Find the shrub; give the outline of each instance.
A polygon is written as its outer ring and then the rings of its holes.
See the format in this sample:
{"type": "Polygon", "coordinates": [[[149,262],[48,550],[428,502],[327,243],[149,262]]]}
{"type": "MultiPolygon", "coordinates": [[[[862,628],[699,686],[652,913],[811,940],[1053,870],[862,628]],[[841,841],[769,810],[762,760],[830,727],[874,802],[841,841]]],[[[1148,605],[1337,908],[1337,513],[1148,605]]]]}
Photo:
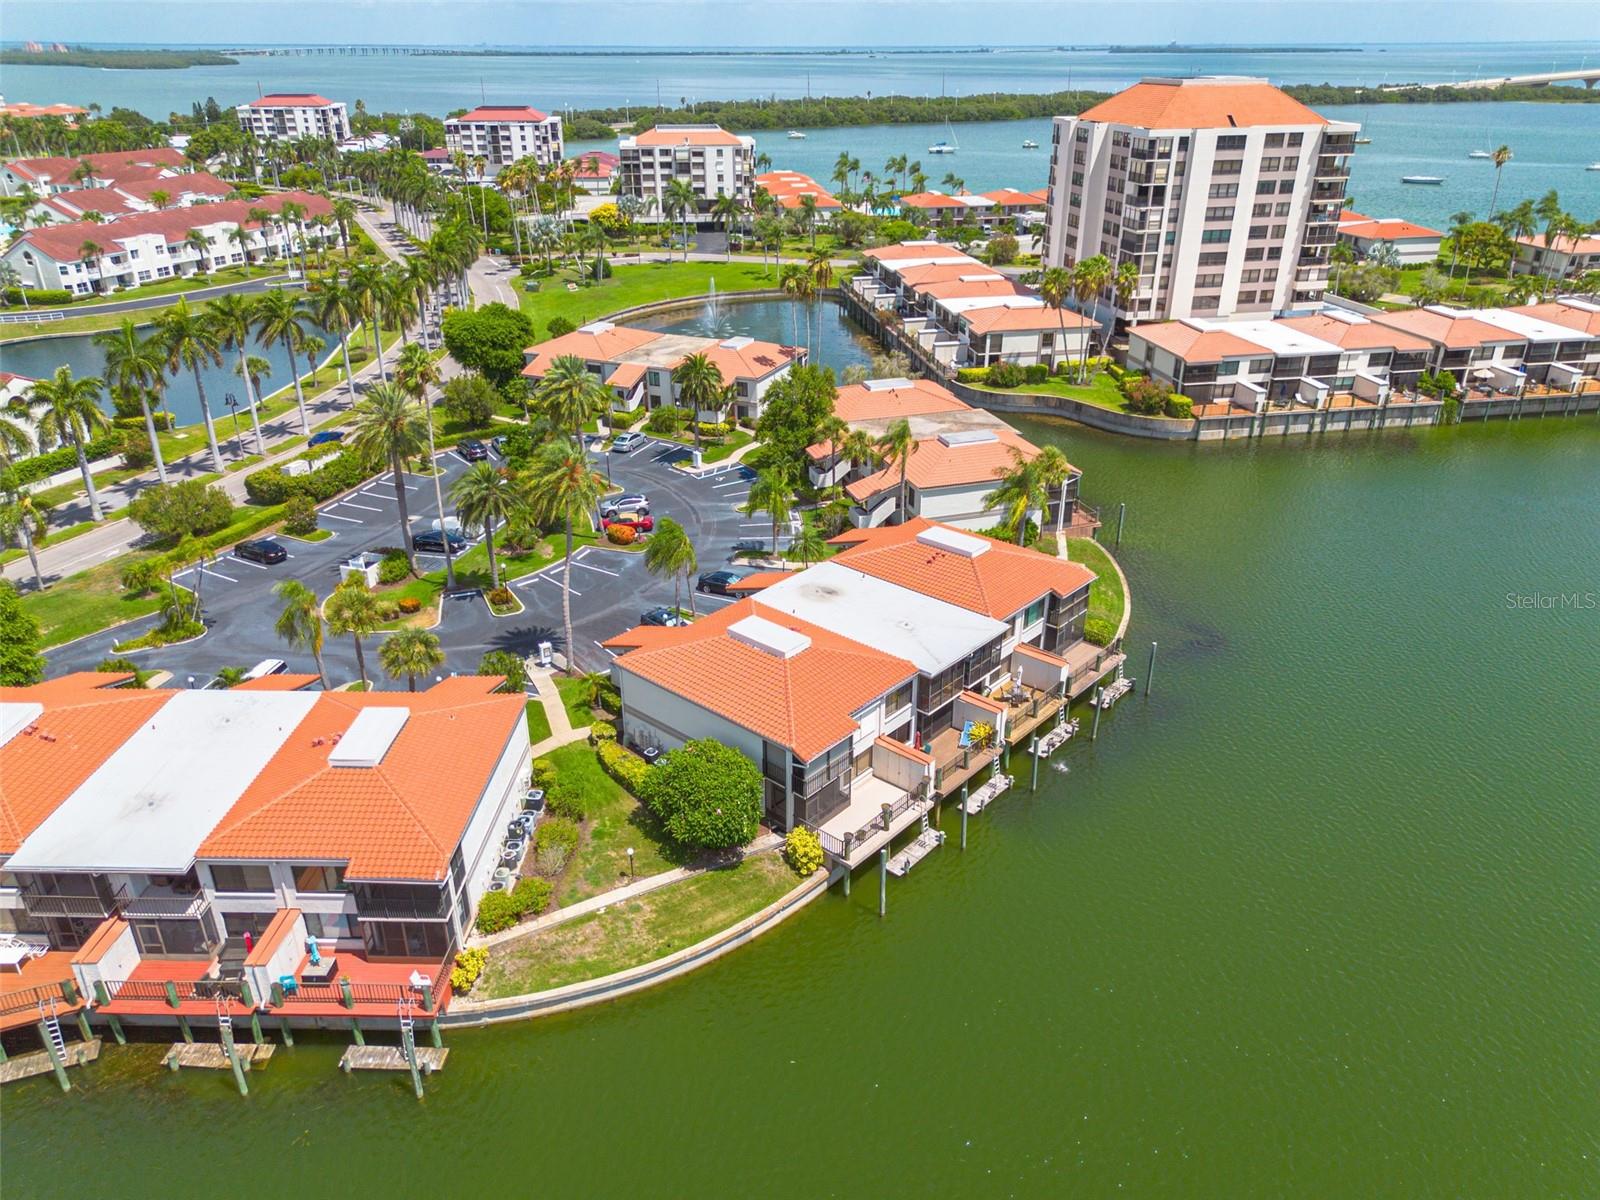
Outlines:
{"type": "Polygon", "coordinates": [[[391,551],[386,553],[379,565],[378,576],[380,584],[394,584],[406,579],[410,573],[410,566],[404,551],[391,551]]]}
{"type": "Polygon", "coordinates": [[[732,427],[728,422],[699,422],[698,426],[700,434],[703,440],[721,440],[726,438],[731,431],[732,427]]]}
{"type": "MultiPolygon", "coordinates": [[[[364,481],[370,472],[358,455],[342,451],[319,468],[306,475],[292,477],[276,466],[262,468],[245,477],[246,493],[251,502],[260,505],[275,505],[283,503],[292,495],[306,495],[319,503],[364,481]]],[[[316,454],[307,454],[306,458],[317,458],[316,454]]]]}
{"type": "Polygon", "coordinates": [[[1165,410],[1169,391],[1166,386],[1157,381],[1140,376],[1127,378],[1120,386],[1128,407],[1133,412],[1148,415],[1159,415],[1165,410]]]}
{"type": "Polygon", "coordinates": [[[286,501],[284,513],[285,518],[284,531],[290,535],[304,536],[316,531],[318,527],[318,515],[314,503],[309,496],[302,495],[293,495],[286,501]]]}
{"type": "Polygon", "coordinates": [[[518,881],[511,893],[512,904],[518,918],[539,914],[548,906],[553,892],[553,884],[547,879],[527,877],[518,881]]]}
{"type": "Polygon", "coordinates": [[[987,369],[986,381],[989,386],[999,388],[1012,388],[1024,383],[1025,376],[1022,368],[1016,364],[1005,362],[992,363],[987,369]]]}
{"type": "Polygon", "coordinates": [[[549,817],[539,824],[536,834],[535,867],[540,874],[552,876],[561,874],[579,842],[579,826],[572,820],[561,817],[549,817]]]}
{"type": "Polygon", "coordinates": [[[637,796],[641,794],[647,777],[653,770],[643,759],[616,741],[602,741],[596,745],[596,752],[602,767],[607,773],[630,793],[637,796]]]}
{"type": "Polygon", "coordinates": [[[1084,634],[1085,640],[1095,645],[1103,647],[1108,646],[1116,637],[1116,627],[1109,619],[1100,617],[1092,617],[1085,620],[1084,634]]]}
{"type": "Polygon", "coordinates": [[[128,564],[121,572],[121,583],[124,589],[132,593],[140,595],[150,592],[161,582],[161,570],[159,561],[155,559],[145,559],[128,564]]]}
{"type": "Polygon", "coordinates": [[[547,756],[534,761],[531,770],[531,781],[533,787],[548,790],[553,784],[556,778],[556,770],[553,762],[547,756]]]}
{"type": "Polygon", "coordinates": [[[193,480],[148,487],[133,498],[129,506],[129,515],[145,531],[155,537],[175,539],[190,535],[202,535],[227,527],[233,515],[233,504],[220,488],[193,480]]]}
{"type": "Polygon", "coordinates": [[[482,947],[465,948],[458,953],[451,971],[450,980],[452,991],[458,993],[467,993],[480,975],[488,960],[489,951],[482,947]]]}
{"type": "Polygon", "coordinates": [[[551,338],[560,337],[575,331],[577,327],[572,320],[564,316],[557,316],[550,319],[546,327],[547,334],[551,338]]]}
{"type": "Polygon", "coordinates": [[[502,891],[486,893],[481,899],[475,922],[476,927],[481,933],[490,934],[499,932],[509,928],[517,922],[517,915],[515,904],[510,893],[502,891]]]}
{"type": "MultiPolygon", "coordinates": [[[[42,306],[66,304],[74,301],[74,293],[66,289],[28,288],[25,293],[29,305],[42,306]]],[[[3,290],[4,301],[8,304],[21,304],[25,290],[14,287],[8,287],[3,290]]]]}
{"type": "Polygon", "coordinates": [[[784,860],[797,875],[806,878],[822,866],[824,857],[819,838],[811,830],[797,826],[786,835],[782,852],[784,860]]]}
{"type": "Polygon", "coordinates": [[[1176,393],[1168,394],[1164,408],[1165,415],[1170,418],[1183,419],[1192,419],[1193,402],[1190,398],[1176,393]]]}
{"type": "Polygon", "coordinates": [[[613,741],[617,738],[615,725],[607,721],[595,720],[590,725],[589,741],[591,745],[597,745],[602,741],[613,741]]]}
{"type": "Polygon", "coordinates": [[[1018,252],[1018,243],[1016,238],[1009,234],[999,234],[990,238],[987,248],[988,261],[993,265],[1002,265],[1011,263],[1015,260],[1018,252]]]}
{"type": "Polygon", "coordinates": [[[532,322],[526,315],[496,301],[475,310],[458,309],[447,312],[441,325],[444,343],[452,358],[467,368],[478,371],[493,384],[517,376],[524,363],[523,348],[535,340],[532,322]]]}
{"type": "Polygon", "coordinates": [[[584,819],[587,814],[581,789],[557,777],[546,787],[545,808],[547,812],[559,817],[565,817],[575,821],[584,819]]]}
{"type": "Polygon", "coordinates": [[[606,530],[607,539],[612,543],[619,546],[625,546],[633,544],[637,539],[637,533],[633,526],[618,524],[612,524],[606,530]]]}
{"type": "Polygon", "coordinates": [[[515,604],[515,599],[510,589],[504,586],[489,590],[487,594],[487,601],[495,608],[508,608],[515,604]]]}
{"type": "Polygon", "coordinates": [[[473,427],[487,425],[492,418],[499,395],[494,385],[480,375],[466,374],[449,380],[444,386],[440,404],[444,411],[457,420],[473,427]]]}
{"type": "Polygon", "coordinates": [[[418,597],[401,597],[396,603],[396,608],[399,614],[408,615],[413,615],[421,611],[422,602],[418,597]]]}
{"type": "Polygon", "coordinates": [[[480,660],[477,670],[478,675],[502,675],[506,677],[508,690],[519,692],[524,690],[527,682],[526,669],[522,658],[511,651],[500,650],[485,653],[480,660]]]}
{"type": "Polygon", "coordinates": [[[683,845],[716,849],[741,846],[754,839],[760,821],[763,783],[755,765],[741,753],[710,739],[693,740],[670,752],[645,775],[640,798],[663,822],[673,839],[683,845]]]}
{"type": "Polygon", "coordinates": [[[980,384],[986,382],[988,367],[966,367],[958,369],[956,375],[957,381],[970,384],[980,384]]]}
{"type": "Polygon", "coordinates": [[[1047,364],[1030,364],[1023,369],[1026,382],[1031,385],[1046,383],[1051,372],[1047,364]]]}
{"type": "Polygon", "coordinates": [[[677,434],[688,420],[690,415],[687,409],[673,405],[662,405],[650,411],[644,426],[647,432],[669,435],[677,434]]]}
{"type": "Polygon", "coordinates": [[[383,599],[379,599],[377,603],[377,611],[381,621],[393,621],[399,617],[400,611],[398,602],[383,599]]]}
{"type": "MultiPolygon", "coordinates": [[[[596,687],[595,694],[595,706],[613,716],[618,716],[621,712],[620,691],[608,681],[596,687]]],[[[615,732],[613,727],[613,738],[615,732]]]]}

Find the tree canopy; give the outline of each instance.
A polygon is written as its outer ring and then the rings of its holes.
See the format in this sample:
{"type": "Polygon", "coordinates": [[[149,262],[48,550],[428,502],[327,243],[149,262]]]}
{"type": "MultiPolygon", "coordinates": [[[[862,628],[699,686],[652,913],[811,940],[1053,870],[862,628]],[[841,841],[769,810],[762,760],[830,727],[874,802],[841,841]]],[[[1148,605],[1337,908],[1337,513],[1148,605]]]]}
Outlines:
{"type": "Polygon", "coordinates": [[[494,302],[475,311],[457,310],[446,315],[443,324],[443,335],[446,348],[452,357],[464,366],[477,371],[497,385],[506,382],[519,374],[524,363],[523,350],[535,341],[533,325],[525,314],[494,302]]]}
{"type": "Polygon", "coordinates": [[[38,652],[39,634],[37,621],[23,608],[15,586],[8,581],[0,580],[0,686],[23,686],[39,682],[43,678],[44,659],[38,652]]]}
{"type": "Polygon", "coordinates": [[[756,837],[762,809],[762,780],[753,762],[737,751],[711,739],[690,741],[669,753],[643,778],[640,799],[662,820],[669,834],[682,845],[718,849],[745,845],[756,837]]]}

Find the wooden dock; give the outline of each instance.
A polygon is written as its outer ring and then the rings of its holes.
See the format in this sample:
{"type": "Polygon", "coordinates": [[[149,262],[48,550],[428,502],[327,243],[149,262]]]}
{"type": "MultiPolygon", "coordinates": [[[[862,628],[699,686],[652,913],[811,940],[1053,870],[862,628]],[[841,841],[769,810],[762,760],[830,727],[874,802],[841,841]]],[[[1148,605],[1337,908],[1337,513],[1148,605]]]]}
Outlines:
{"type": "MultiPolygon", "coordinates": [[[[346,1072],[358,1070],[408,1071],[409,1064],[403,1050],[398,1046],[370,1045],[355,1045],[346,1049],[340,1061],[340,1069],[346,1072]]],[[[448,1048],[428,1046],[417,1046],[415,1052],[419,1069],[426,1075],[443,1068],[449,1052],[448,1048]]]]}
{"type": "MultiPolygon", "coordinates": [[[[231,1070],[231,1064],[220,1043],[191,1043],[181,1042],[172,1044],[167,1054],[163,1059],[163,1065],[173,1069],[190,1068],[217,1070],[231,1070]]],[[[264,1064],[270,1059],[276,1047],[271,1044],[238,1043],[236,1050],[245,1069],[264,1064]]]]}
{"type": "MultiPolygon", "coordinates": [[[[0,1064],[0,1085],[51,1073],[54,1068],[48,1051],[40,1050],[9,1057],[0,1064]]],[[[64,1062],[67,1067],[79,1066],[97,1059],[101,1048],[101,1039],[97,1037],[87,1042],[68,1043],[64,1062]]]]}
{"type": "Polygon", "coordinates": [[[887,871],[897,877],[904,877],[919,862],[944,842],[946,836],[943,831],[931,828],[924,828],[915,839],[890,858],[887,864],[887,871]]]}
{"type": "Polygon", "coordinates": [[[1012,782],[1011,777],[997,772],[984,784],[965,800],[965,810],[970,815],[978,815],[994,800],[1008,790],[1012,782]]]}

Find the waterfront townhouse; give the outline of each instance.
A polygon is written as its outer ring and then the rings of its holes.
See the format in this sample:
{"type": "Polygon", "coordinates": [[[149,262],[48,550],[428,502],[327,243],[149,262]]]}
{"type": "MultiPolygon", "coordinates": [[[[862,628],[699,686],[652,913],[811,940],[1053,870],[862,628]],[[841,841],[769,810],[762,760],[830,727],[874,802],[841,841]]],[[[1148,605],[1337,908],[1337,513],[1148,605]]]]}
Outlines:
{"type": "Polygon", "coordinates": [[[101,188],[167,177],[188,171],[191,166],[180,152],[168,146],[140,150],[97,153],[73,157],[24,158],[8,161],[0,169],[0,189],[8,196],[21,195],[25,190],[41,196],[89,188],[101,188]]]}
{"type": "Polygon", "coordinates": [[[616,177],[620,161],[616,154],[600,151],[589,151],[574,157],[573,179],[576,187],[589,194],[605,194],[610,192],[616,177]]]}
{"type": "Polygon", "coordinates": [[[755,186],[765,191],[779,207],[791,212],[804,207],[803,197],[810,196],[814,201],[818,217],[825,219],[842,208],[840,201],[811,177],[800,172],[787,170],[776,170],[757,175],[754,180],[755,186]]]}
{"type": "MultiPolygon", "coordinates": [[[[1040,451],[994,414],[970,406],[933,380],[873,379],[839,389],[833,412],[852,428],[876,439],[898,420],[906,420],[917,443],[906,468],[905,510],[901,512],[899,469],[870,461],[851,461],[834,442],[823,442],[808,448],[808,473],[814,487],[842,486],[852,502],[851,519],[856,527],[871,527],[925,517],[963,528],[987,528],[1000,524],[1005,514],[984,501],[999,485],[999,477],[1019,459],[1032,460],[1040,451]]],[[[1080,511],[1078,496],[1081,473],[1074,468],[1052,497],[1048,512],[1032,514],[1033,518],[1073,526],[1090,515],[1080,511]]]]}
{"type": "Polygon", "coordinates": [[[1043,218],[1046,207],[1046,195],[1008,187],[978,194],[965,193],[950,195],[935,191],[906,194],[897,199],[904,216],[921,224],[975,224],[985,233],[1024,230],[1029,223],[1043,218]]]}
{"type": "Polygon", "coordinates": [[[1366,258],[1380,252],[1380,248],[1387,247],[1393,250],[1395,264],[1401,266],[1431,264],[1439,258],[1442,236],[1441,232],[1401,218],[1373,218],[1347,210],[1339,215],[1338,239],[1351,247],[1359,258],[1366,258]]]}
{"type": "Polygon", "coordinates": [[[494,879],[502,830],[521,806],[529,771],[529,746],[521,694],[495,694],[499,677],[454,677],[420,693],[334,693],[315,690],[315,677],[278,675],[220,692],[125,688],[131,676],[97,673],[66,676],[31,688],[0,688],[0,909],[16,942],[34,947],[20,962],[24,977],[0,999],[0,1027],[18,1015],[36,1022],[42,999],[76,995],[128,1023],[161,1023],[189,1017],[362,1018],[393,1021],[404,1007],[432,1015],[448,1002],[448,963],[494,879]]]}
{"type": "Polygon", "coordinates": [[[63,288],[80,295],[198,273],[266,256],[279,258],[301,248],[309,236],[307,219],[332,214],[328,198],[302,192],[282,192],[252,200],[222,201],[194,208],[132,213],[106,225],[84,221],[44,226],[25,231],[0,256],[0,260],[15,267],[24,287],[63,288]],[[298,204],[304,216],[287,222],[251,218],[252,211],[281,212],[285,204],[298,204]],[[246,235],[242,244],[235,234],[238,229],[246,235]]]}
{"type": "Polygon", "coordinates": [[[1516,252],[1511,265],[1513,273],[1532,274],[1562,279],[1574,278],[1588,272],[1600,270],[1600,231],[1573,237],[1562,235],[1550,240],[1548,245],[1542,236],[1516,237],[1516,252]]]}
{"type": "Polygon", "coordinates": [[[531,157],[541,168],[559,162],[563,156],[562,118],[527,106],[482,106],[444,121],[446,147],[452,154],[461,153],[472,159],[486,159],[489,174],[495,174],[506,165],[531,157]]]}
{"type": "Polygon", "coordinates": [[[1076,116],[1055,118],[1043,261],[1047,267],[1070,265],[1096,255],[1139,266],[1139,286],[1125,304],[1109,289],[1098,304],[1120,322],[1198,317],[1258,316],[1316,307],[1323,298],[1358,125],[1328,120],[1261,79],[1217,77],[1144,80],[1076,116]]]}
{"type": "Polygon", "coordinates": [[[831,858],[854,866],[926,813],[933,797],[952,793],[995,758],[995,747],[1022,739],[1122,661],[1118,651],[1087,645],[1081,636],[1093,574],[1082,566],[925,520],[844,534],[836,558],[796,572],[769,572],[743,581],[754,594],[684,628],[640,627],[607,642],[623,703],[622,737],[634,746],[670,748],[690,738],[712,736],[742,750],[763,772],[768,820],[781,829],[803,824],[817,831],[831,858]]]}
{"type": "Polygon", "coordinates": [[[224,200],[235,192],[233,186],[206,172],[189,172],[136,181],[122,180],[108,186],[58,192],[40,199],[28,212],[37,222],[62,223],[85,220],[92,213],[107,222],[135,213],[187,207],[224,200]]]}
{"type": "Polygon", "coordinates": [[[0,103],[0,117],[19,119],[27,119],[43,117],[55,117],[64,119],[69,127],[73,126],[77,117],[86,115],[88,110],[78,106],[62,103],[40,105],[24,101],[16,101],[8,103],[0,103]]]}
{"type": "Polygon", "coordinates": [[[351,131],[346,105],[314,93],[285,93],[265,95],[236,107],[235,112],[240,127],[261,142],[291,142],[307,136],[339,143],[349,138],[351,131]]]}
{"type": "Polygon", "coordinates": [[[619,141],[621,193],[655,201],[657,219],[666,219],[661,207],[671,181],[685,182],[696,195],[699,214],[706,214],[716,199],[728,195],[748,205],[754,197],[755,143],[753,137],[732,134],[715,125],[706,124],[662,125],[619,141]]]}
{"type": "Polygon", "coordinates": [[[527,361],[522,373],[533,385],[543,378],[554,359],[573,355],[583,360],[589,372],[613,391],[613,408],[627,413],[680,402],[680,393],[672,375],[675,368],[691,355],[702,354],[719,369],[724,385],[734,388],[732,405],[718,414],[704,409],[700,419],[751,422],[761,417],[766,392],[796,364],[806,362],[806,348],[785,346],[741,336],[718,339],[638,329],[599,320],[525,350],[527,361]]]}
{"type": "Polygon", "coordinates": [[[1374,315],[1372,320],[1413,334],[1431,343],[1430,370],[1451,372],[1469,399],[1522,394],[1532,385],[1536,393],[1573,391],[1595,367],[1587,362],[1590,340],[1568,325],[1551,321],[1526,311],[1494,308],[1463,310],[1437,305],[1374,315]]]}

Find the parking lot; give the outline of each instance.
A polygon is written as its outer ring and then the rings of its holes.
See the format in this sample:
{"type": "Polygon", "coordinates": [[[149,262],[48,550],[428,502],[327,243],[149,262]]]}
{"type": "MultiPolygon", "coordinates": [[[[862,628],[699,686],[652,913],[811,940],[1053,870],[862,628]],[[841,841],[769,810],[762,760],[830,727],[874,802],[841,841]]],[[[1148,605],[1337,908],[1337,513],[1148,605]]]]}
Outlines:
{"type": "MultiPolygon", "coordinates": [[[[198,591],[208,634],[194,642],[131,654],[143,668],[172,671],[175,685],[203,684],[224,666],[248,667],[266,658],[285,659],[293,671],[315,672],[311,656],[284,643],[272,629],[280,606],[271,588],[284,578],[296,578],[324,597],[339,583],[339,565],[362,551],[398,545],[401,540],[392,477],[387,473],[319,509],[319,524],[333,535],[320,543],[279,538],[290,556],[286,562],[264,566],[226,553],[180,573],[176,582],[198,591]]],[[[596,466],[609,471],[614,486],[648,495],[654,518],[670,517],[682,523],[696,548],[700,572],[727,565],[739,543],[770,538],[770,522],[737,511],[747,499],[753,472],[736,465],[702,478],[691,478],[672,464],[689,459],[687,448],[652,440],[629,455],[596,455],[596,466]]],[[[503,648],[528,657],[542,640],[564,652],[561,582],[565,564],[559,560],[535,574],[508,581],[526,610],[512,617],[494,617],[479,592],[447,596],[436,632],[447,656],[441,673],[474,671],[484,652],[503,648]]],[[[582,670],[603,670],[610,659],[599,643],[635,624],[643,610],[673,601],[673,583],[647,574],[641,553],[601,545],[579,548],[572,567],[573,658],[582,670]]],[[[89,669],[115,653],[112,644],[138,636],[160,620],[155,615],[57,648],[47,654],[51,675],[89,669]]],[[[412,532],[429,528],[438,514],[433,478],[408,474],[404,479],[412,532]]],[[[352,639],[328,635],[323,660],[333,683],[358,678],[352,639]]],[[[439,455],[444,493],[468,465],[452,450],[439,455]]],[[[369,678],[388,687],[376,660],[380,634],[364,640],[369,678]]],[[[443,567],[443,555],[418,554],[419,568],[432,571],[443,567]]],[[[731,601],[701,594],[695,602],[701,613],[731,601]]]]}

